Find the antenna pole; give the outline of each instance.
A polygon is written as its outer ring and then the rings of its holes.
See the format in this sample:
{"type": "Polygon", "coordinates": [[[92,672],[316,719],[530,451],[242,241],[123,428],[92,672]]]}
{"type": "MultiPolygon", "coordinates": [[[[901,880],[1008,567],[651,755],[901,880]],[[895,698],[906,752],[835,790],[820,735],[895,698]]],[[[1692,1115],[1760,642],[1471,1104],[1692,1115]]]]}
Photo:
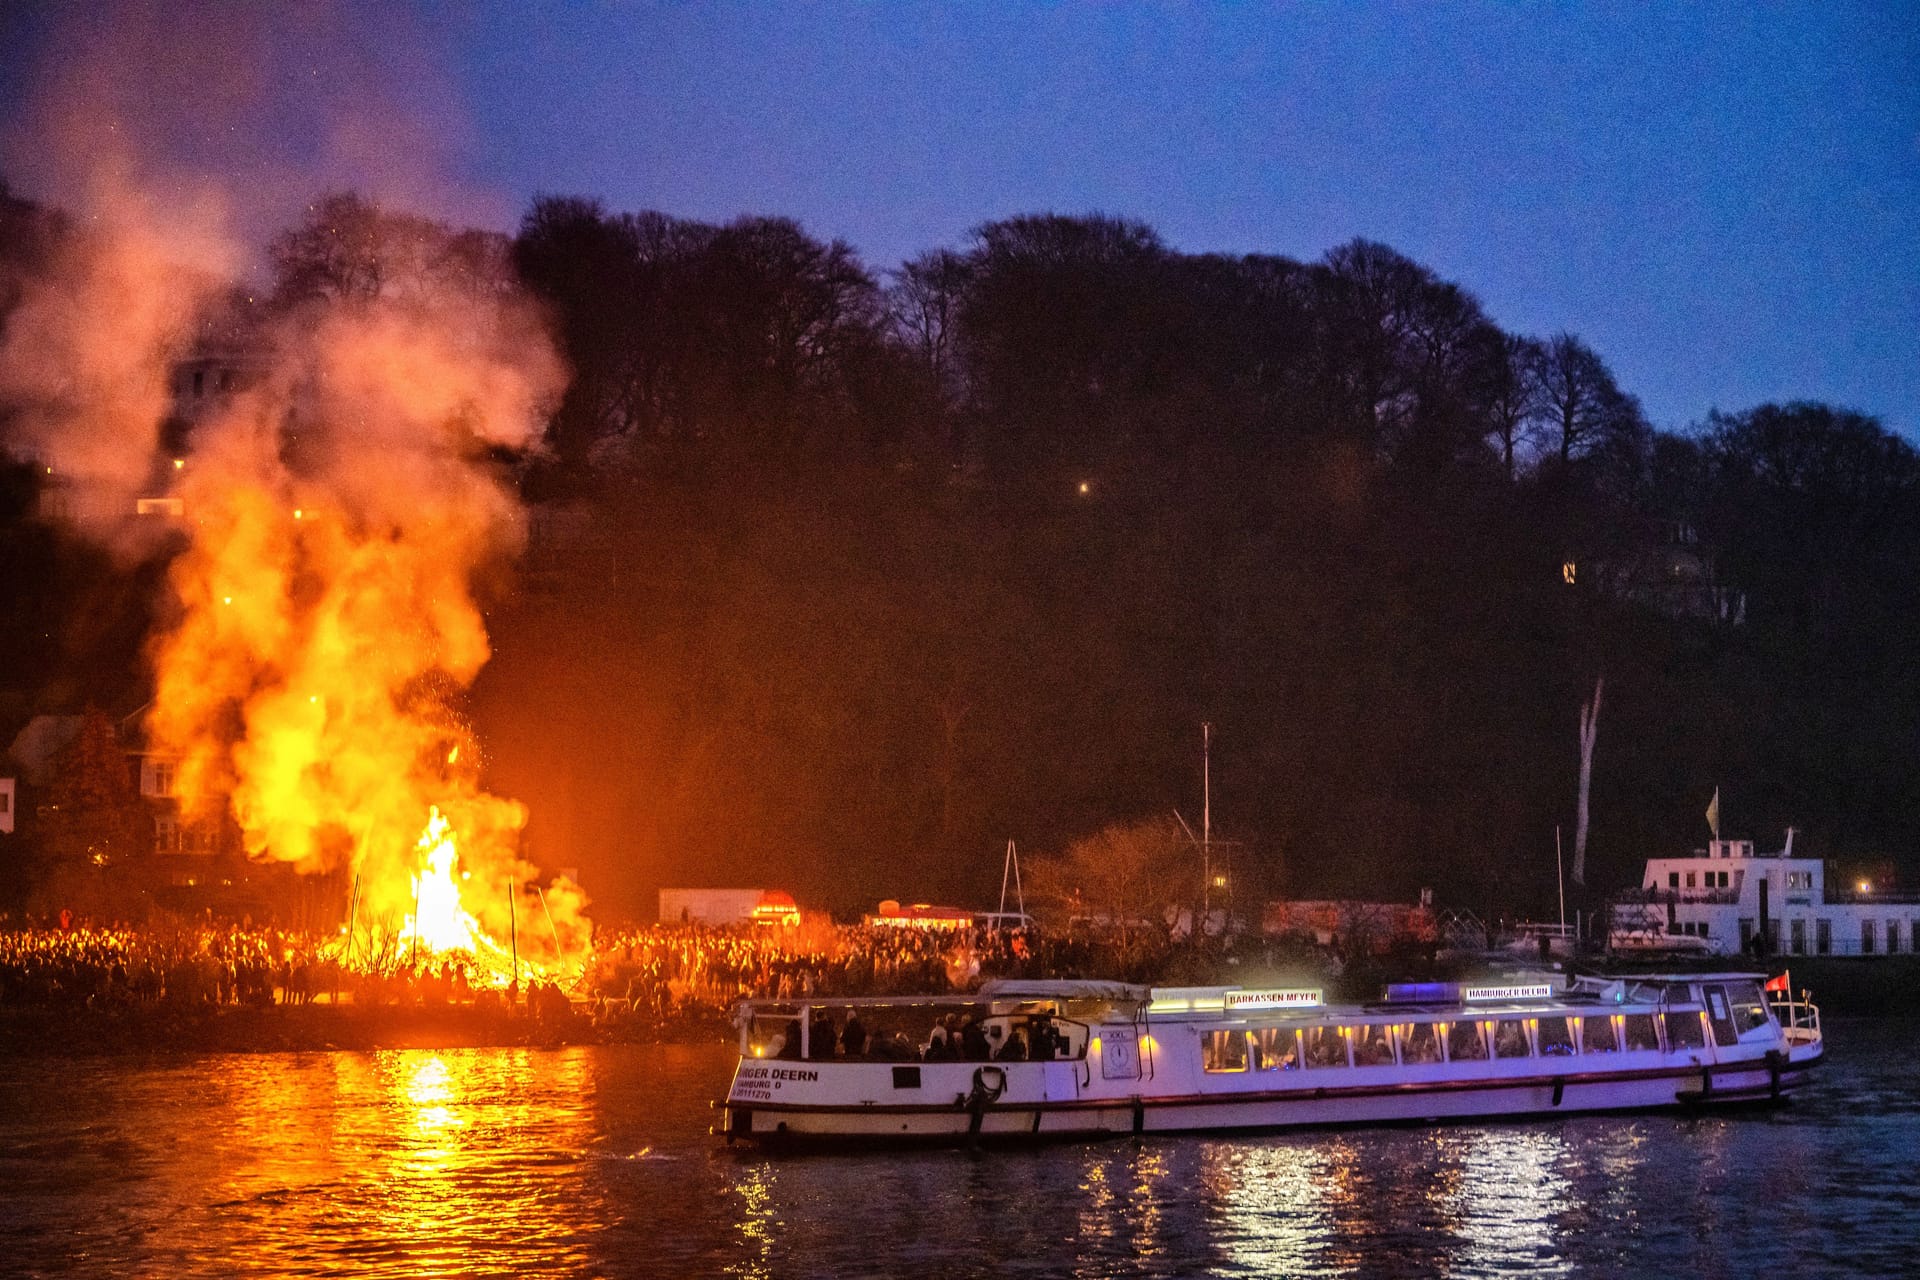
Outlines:
{"type": "Polygon", "coordinates": [[[1212,883],[1210,852],[1210,740],[1212,727],[1210,722],[1203,722],[1203,836],[1202,840],[1203,860],[1203,909],[1201,928],[1203,934],[1210,921],[1210,903],[1212,883]]]}
{"type": "Polygon", "coordinates": [[[1006,844],[1006,856],[1000,859],[1000,909],[994,915],[1006,915],[1006,878],[1014,867],[1014,841],[1009,838],[1006,844]]]}
{"type": "Polygon", "coordinates": [[[1017,851],[1014,841],[1009,839],[1009,854],[1011,860],[1018,907],[1021,914],[1025,916],[1024,892],[1017,851]]]}
{"type": "Polygon", "coordinates": [[[1560,925],[1564,936],[1566,925],[1565,886],[1564,866],[1560,826],[1556,823],[1556,863],[1560,910],[1560,925]]]}

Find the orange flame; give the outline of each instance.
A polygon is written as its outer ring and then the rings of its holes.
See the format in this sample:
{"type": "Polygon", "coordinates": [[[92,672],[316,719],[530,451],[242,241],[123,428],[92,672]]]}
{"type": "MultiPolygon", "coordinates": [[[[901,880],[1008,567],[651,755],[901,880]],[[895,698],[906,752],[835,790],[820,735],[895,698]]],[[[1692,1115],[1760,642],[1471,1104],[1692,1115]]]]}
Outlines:
{"type": "Polygon", "coordinates": [[[450,825],[437,806],[431,808],[429,821],[416,846],[425,864],[412,875],[416,912],[407,918],[401,933],[402,942],[419,942],[433,952],[476,952],[477,921],[461,906],[459,885],[453,876],[458,857],[455,837],[450,825]]]}

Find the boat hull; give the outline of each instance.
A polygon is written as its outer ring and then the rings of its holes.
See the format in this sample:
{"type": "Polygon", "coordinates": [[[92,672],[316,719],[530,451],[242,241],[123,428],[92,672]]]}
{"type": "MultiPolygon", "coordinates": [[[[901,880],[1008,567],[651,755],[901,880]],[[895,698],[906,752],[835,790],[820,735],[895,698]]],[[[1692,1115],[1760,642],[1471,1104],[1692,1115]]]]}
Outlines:
{"type": "Polygon", "coordinates": [[[1661,1064],[1621,1071],[1532,1074],[1499,1078],[1349,1083],[1198,1095],[1048,1096],[1042,1067],[1006,1066],[1006,1094],[988,1105],[969,1105],[971,1064],[947,1068],[955,1086],[945,1102],[728,1100],[721,1131],[731,1140],[793,1145],[1058,1141],[1136,1134],[1211,1133],[1539,1118],[1596,1112],[1715,1109],[1779,1104],[1805,1083],[1818,1058],[1778,1063],[1661,1064]]]}

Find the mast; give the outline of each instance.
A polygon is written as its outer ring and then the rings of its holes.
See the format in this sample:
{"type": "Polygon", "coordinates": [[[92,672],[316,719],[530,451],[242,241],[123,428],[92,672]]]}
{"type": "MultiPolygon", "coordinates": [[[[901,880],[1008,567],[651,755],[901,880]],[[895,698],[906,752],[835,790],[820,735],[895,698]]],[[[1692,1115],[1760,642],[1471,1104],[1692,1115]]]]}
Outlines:
{"type": "Polygon", "coordinates": [[[1585,867],[1589,825],[1589,803],[1593,753],[1605,679],[1598,676],[1592,701],[1582,705],[1579,722],[1580,768],[1572,878],[1575,884],[1584,886],[1586,882],[1585,867]]]}
{"type": "Polygon", "coordinates": [[[1556,824],[1556,864],[1560,914],[1560,928],[1564,939],[1566,931],[1565,876],[1560,825],[1556,824]]]}
{"type": "Polygon", "coordinates": [[[1008,883],[1010,877],[1014,888],[1020,913],[1025,915],[1024,894],[1015,841],[1010,837],[1003,861],[1003,878],[997,915],[1004,916],[1006,905],[1008,883]]]}
{"type": "Polygon", "coordinates": [[[1201,930],[1203,935],[1210,921],[1210,904],[1212,881],[1210,851],[1210,752],[1211,722],[1203,722],[1203,827],[1202,840],[1203,862],[1203,907],[1201,930]]]}

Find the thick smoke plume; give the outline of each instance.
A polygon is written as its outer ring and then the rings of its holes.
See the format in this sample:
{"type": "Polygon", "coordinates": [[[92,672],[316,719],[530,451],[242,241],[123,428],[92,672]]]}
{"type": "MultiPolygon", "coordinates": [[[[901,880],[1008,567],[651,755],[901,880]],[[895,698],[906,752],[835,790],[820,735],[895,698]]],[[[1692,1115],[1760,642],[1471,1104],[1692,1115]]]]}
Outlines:
{"type": "MultiPolygon", "coordinates": [[[[228,232],[221,200],[178,197],[207,183],[158,182],[83,111],[53,120],[89,141],[82,179],[63,183],[79,230],[29,284],[0,344],[0,407],[13,413],[12,448],[45,465],[91,520],[82,527],[133,555],[152,549],[154,520],[132,520],[135,497],[165,493],[184,502],[161,624],[149,647],[156,689],[147,724],[153,750],[176,756],[182,803],[225,804],[252,858],[293,863],[303,871],[351,870],[362,927],[397,931],[421,900],[422,834],[438,810],[457,840],[460,903],[494,937],[507,936],[510,886],[529,886],[535,871],[517,856],[524,808],[481,787],[481,753],[457,706],[491,652],[473,583],[520,548],[525,518],[503,468],[514,454],[536,447],[543,418],[563,388],[564,372],[535,310],[513,287],[498,240],[350,204],[321,206],[306,228],[324,246],[344,233],[327,218],[342,207],[402,233],[385,245],[354,242],[350,251],[406,259],[406,271],[381,262],[372,286],[314,290],[251,307],[244,376],[184,433],[162,438],[171,406],[168,378],[206,316],[242,299],[229,285],[240,264],[256,259],[228,232]]],[[[579,891],[560,883],[519,905],[523,951],[573,951],[586,943],[579,891]]]]}
{"type": "Polygon", "coordinates": [[[475,574],[519,549],[524,519],[497,458],[535,445],[543,412],[561,388],[561,368],[532,309],[508,290],[418,280],[400,296],[308,301],[269,329],[265,372],[195,429],[175,493],[184,500],[193,536],[169,573],[178,616],[153,644],[157,696],[148,722],[156,747],[180,756],[180,788],[187,796],[228,795],[249,854],[319,870],[350,863],[358,878],[365,922],[395,926],[412,911],[415,846],[434,806],[450,819],[472,887],[461,898],[491,933],[508,931],[507,885],[532,878],[513,853],[524,809],[479,787],[480,753],[449,701],[475,678],[491,652],[471,587],[475,574]]]}

